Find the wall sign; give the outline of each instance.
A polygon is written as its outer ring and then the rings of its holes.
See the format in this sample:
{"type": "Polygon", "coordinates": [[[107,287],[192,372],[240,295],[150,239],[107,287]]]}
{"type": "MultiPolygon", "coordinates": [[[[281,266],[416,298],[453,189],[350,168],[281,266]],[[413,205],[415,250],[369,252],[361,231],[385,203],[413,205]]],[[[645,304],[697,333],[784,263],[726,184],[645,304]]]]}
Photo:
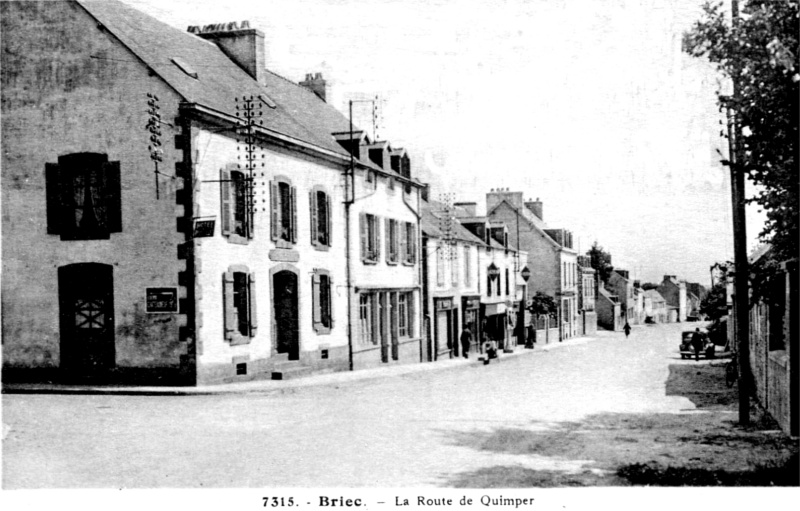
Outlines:
{"type": "Polygon", "coordinates": [[[178,289],[174,287],[154,287],[152,288],[146,288],[146,313],[178,313],[178,289]]]}
{"type": "Polygon", "coordinates": [[[195,218],[193,221],[193,237],[196,238],[209,237],[213,237],[215,229],[215,218],[195,218]]]}
{"type": "Polygon", "coordinates": [[[452,309],[453,307],[452,299],[448,298],[446,299],[436,299],[436,309],[439,310],[443,310],[452,309]]]}

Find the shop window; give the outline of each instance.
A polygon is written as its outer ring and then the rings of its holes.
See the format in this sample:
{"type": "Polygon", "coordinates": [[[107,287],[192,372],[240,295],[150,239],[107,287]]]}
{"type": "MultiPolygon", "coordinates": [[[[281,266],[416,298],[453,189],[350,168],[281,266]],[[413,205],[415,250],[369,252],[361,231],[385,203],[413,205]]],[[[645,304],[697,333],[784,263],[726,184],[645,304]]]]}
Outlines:
{"type": "Polygon", "coordinates": [[[284,177],[278,177],[271,182],[270,204],[271,208],[271,238],[280,247],[287,248],[296,242],[297,229],[296,206],[296,187],[292,186],[290,181],[284,177]]]}
{"type": "Polygon", "coordinates": [[[377,340],[373,338],[372,329],[374,294],[363,293],[359,295],[359,337],[362,344],[375,344],[377,340]]]}
{"type": "Polygon", "coordinates": [[[314,187],[309,196],[310,212],[311,244],[315,247],[321,249],[331,246],[331,217],[332,217],[330,196],[322,189],[318,187],[314,187]]]}
{"type": "Polygon", "coordinates": [[[257,330],[255,273],[248,272],[247,266],[235,265],[230,267],[223,275],[223,288],[224,326],[225,338],[233,345],[249,343],[251,338],[256,336],[257,330]]]}
{"type": "Polygon", "coordinates": [[[109,162],[106,154],[90,153],[75,153],[58,157],[58,163],[47,163],[45,170],[46,186],[47,230],[48,234],[60,234],[62,240],[78,240],[109,239],[111,232],[121,232],[121,201],[120,168],[119,162],[109,162]]]}
{"type": "Polygon", "coordinates": [[[361,248],[362,261],[366,263],[375,263],[379,260],[380,254],[380,238],[378,217],[374,215],[365,213],[360,213],[360,220],[361,248]]]}
{"type": "Polygon", "coordinates": [[[329,334],[333,327],[333,304],[332,295],[333,283],[328,271],[319,269],[315,269],[312,277],[313,315],[313,328],[317,334],[329,334]]]}

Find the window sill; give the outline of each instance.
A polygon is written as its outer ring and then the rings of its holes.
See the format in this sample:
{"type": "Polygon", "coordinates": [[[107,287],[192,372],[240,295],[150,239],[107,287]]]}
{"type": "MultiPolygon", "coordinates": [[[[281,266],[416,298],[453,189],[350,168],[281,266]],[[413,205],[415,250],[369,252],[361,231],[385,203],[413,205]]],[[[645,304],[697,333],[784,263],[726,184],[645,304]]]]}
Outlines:
{"type": "Polygon", "coordinates": [[[387,259],[386,264],[392,266],[397,266],[399,263],[396,261],[388,261],[387,259]]]}
{"type": "Polygon", "coordinates": [[[293,248],[295,244],[291,242],[284,240],[276,240],[274,245],[278,248],[282,248],[289,249],[293,248]]]}
{"type": "Polygon", "coordinates": [[[313,243],[312,241],[312,245],[315,250],[319,251],[326,252],[330,250],[330,246],[319,243],[313,243]]]}
{"type": "Polygon", "coordinates": [[[252,338],[248,336],[245,336],[239,333],[234,333],[229,340],[230,346],[245,345],[250,344],[252,338]]]}
{"type": "Polygon", "coordinates": [[[314,330],[317,335],[330,335],[332,330],[332,327],[313,326],[314,330]]]}
{"type": "Polygon", "coordinates": [[[362,263],[366,265],[377,265],[378,261],[376,260],[362,259],[362,263]]]}
{"type": "Polygon", "coordinates": [[[242,245],[246,245],[249,243],[249,239],[245,237],[235,234],[224,235],[227,239],[228,243],[242,245]]]}
{"type": "Polygon", "coordinates": [[[405,266],[411,267],[415,266],[416,263],[414,262],[403,261],[405,262],[401,263],[405,266]]]}

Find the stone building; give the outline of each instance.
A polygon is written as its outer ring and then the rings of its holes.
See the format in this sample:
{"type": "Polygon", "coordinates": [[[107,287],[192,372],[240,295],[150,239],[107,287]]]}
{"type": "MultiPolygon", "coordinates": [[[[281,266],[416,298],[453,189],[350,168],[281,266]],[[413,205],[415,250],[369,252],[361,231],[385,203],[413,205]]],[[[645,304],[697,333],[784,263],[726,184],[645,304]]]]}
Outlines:
{"type": "Polygon", "coordinates": [[[686,321],[687,313],[687,304],[686,285],[685,281],[680,280],[674,275],[664,275],[663,280],[657,288],[658,293],[665,299],[669,311],[668,322],[681,322],[686,321]]]}
{"type": "Polygon", "coordinates": [[[540,200],[524,202],[522,193],[498,189],[486,194],[486,204],[487,218],[491,221],[501,222],[507,226],[510,243],[528,254],[526,264],[532,274],[527,283],[527,296],[534,296],[537,291],[554,297],[559,305],[560,338],[565,339],[577,336],[579,332],[578,287],[578,274],[577,253],[573,246],[573,235],[569,230],[548,228],[543,219],[543,204],[540,200]]]}
{"type": "Polygon", "coordinates": [[[635,312],[636,305],[635,301],[634,286],[627,270],[614,269],[609,277],[607,285],[608,290],[619,298],[623,323],[638,324],[635,312]]]}
{"type": "Polygon", "coordinates": [[[285,378],[317,370],[340,370],[420,360],[419,182],[411,177],[407,154],[361,135],[349,136],[349,120],[325,102],[325,83],[320,74],[308,75],[302,87],[265,69],[264,35],[244,22],[176,30],[117,1],[1,2],[2,26],[3,351],[3,379],[192,384],[260,378],[285,378]]]}
{"type": "Polygon", "coordinates": [[[578,288],[579,330],[580,335],[592,336],[596,333],[598,322],[596,308],[596,299],[597,277],[596,272],[591,266],[589,256],[577,256],[580,284],[578,288]]]}

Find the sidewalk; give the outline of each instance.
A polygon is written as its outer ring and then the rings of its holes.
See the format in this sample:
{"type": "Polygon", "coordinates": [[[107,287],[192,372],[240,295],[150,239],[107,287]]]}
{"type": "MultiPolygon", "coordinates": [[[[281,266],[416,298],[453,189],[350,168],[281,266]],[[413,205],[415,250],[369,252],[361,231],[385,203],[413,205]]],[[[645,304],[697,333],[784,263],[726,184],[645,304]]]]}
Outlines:
{"type": "MultiPolygon", "coordinates": [[[[186,386],[109,386],[21,383],[3,383],[2,394],[60,394],[125,395],[165,395],[174,396],[240,394],[260,394],[281,393],[291,389],[327,385],[398,376],[429,371],[451,369],[467,366],[484,366],[483,357],[477,358],[457,358],[428,362],[381,367],[369,369],[312,375],[297,379],[277,381],[271,380],[259,380],[192,387],[186,386]]],[[[532,350],[519,346],[511,353],[500,353],[497,359],[492,359],[491,364],[496,364],[508,359],[564,347],[584,344],[596,339],[593,337],[578,337],[562,342],[556,342],[537,346],[532,350]]]]}

